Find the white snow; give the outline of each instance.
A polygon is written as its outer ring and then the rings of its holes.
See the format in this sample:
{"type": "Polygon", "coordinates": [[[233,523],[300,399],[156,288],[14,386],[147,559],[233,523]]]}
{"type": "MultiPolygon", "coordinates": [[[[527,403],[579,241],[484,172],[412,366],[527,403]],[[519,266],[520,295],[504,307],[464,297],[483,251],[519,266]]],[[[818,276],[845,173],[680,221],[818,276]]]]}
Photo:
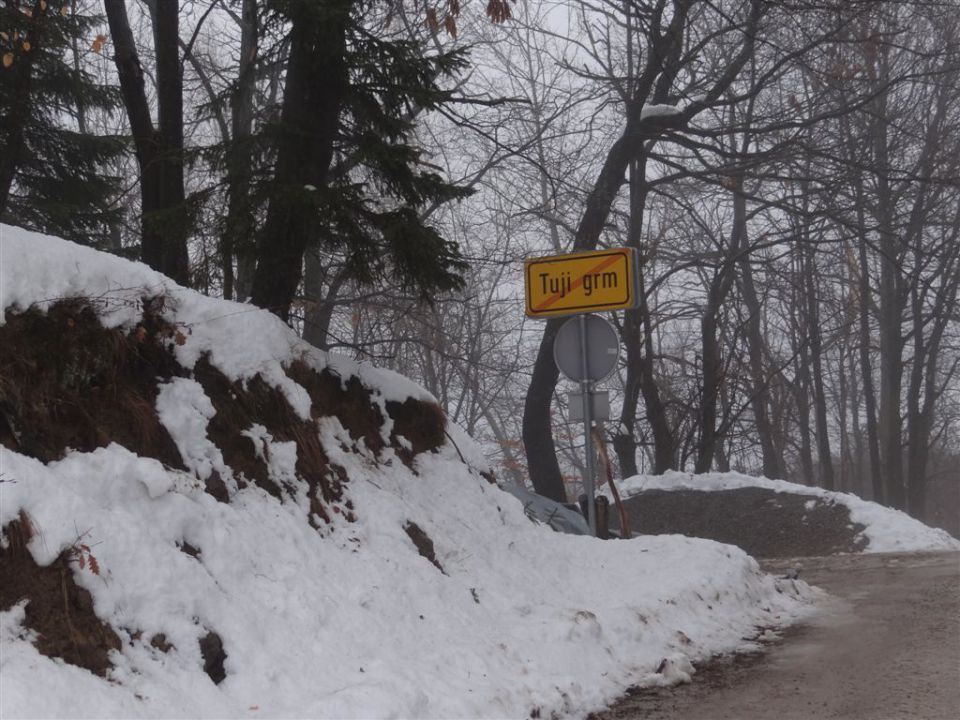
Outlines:
{"type": "Polygon", "coordinates": [[[0,225],[0,310],[36,307],[43,309],[59,299],[81,296],[91,299],[106,327],[133,326],[141,318],[143,297],[165,296],[165,317],[174,320],[185,341],[174,348],[178,362],[191,369],[204,353],[209,353],[211,363],[232,380],[247,379],[259,373],[284,392],[293,407],[303,418],[309,417],[309,399],[306,392],[284,374],[278,363],[300,358],[317,370],[328,366],[346,381],[356,375],[366,387],[374,389],[387,401],[411,398],[434,401],[430,393],[395,373],[344,357],[323,354],[302,341],[275,315],[250,305],[221,301],[175,285],[169,278],[143,265],[48,236],[7,225],[0,225]]]}
{"type": "Polygon", "coordinates": [[[642,106],[640,114],[640,121],[652,117],[663,117],[677,115],[682,113],[683,110],[674,105],[664,104],[650,104],[642,106]]]}
{"type": "MultiPolygon", "coordinates": [[[[763,488],[778,492],[809,496],[831,503],[842,504],[849,509],[851,521],[865,526],[862,534],[868,541],[864,553],[960,550],[960,541],[942,529],[930,527],[904,513],[861,498],[849,493],[835,492],[785,481],[744,475],[736,472],[695,474],[671,471],[659,476],[639,475],[621,481],[617,487],[624,498],[645,490],[667,490],[686,489],[708,491],[717,491],[749,487],[763,488]]],[[[814,506],[811,500],[804,506],[809,510],[814,506]]]]}
{"type": "MultiPolygon", "coordinates": [[[[693,664],[715,653],[734,651],[761,628],[782,625],[810,611],[811,590],[802,583],[774,580],[740,549],[709,541],[664,535],[617,542],[557,534],[526,519],[520,502],[478,476],[486,464],[470,439],[456,427],[441,452],[420,455],[412,472],[385,449],[377,460],[368,450],[350,451],[351,439],[336,417],[320,420],[319,437],[329,458],[347,471],[346,495],[358,519],[351,523],[333,506],[332,524],[311,528],[304,484],[295,474],[296,445],[275,440],[263,425],[247,429],[274,479],[297,490],[282,502],[253,485],[233,490],[229,504],[205,493],[202,480],[216,470],[230,483],[232,475],[205,430],[216,410],[198,382],[180,377],[161,385],[156,407],[190,471],[178,472],[114,444],[47,464],[0,446],[0,527],[25,510],[39,531],[27,547],[38,564],[47,564],[78,541],[90,546],[102,574],[74,568],[75,581],[90,591],[97,615],[112,626],[124,642],[107,679],[39,654],[32,644],[22,603],[0,612],[0,717],[249,717],[428,718],[527,717],[538,708],[542,717],[581,717],[606,705],[634,683],[668,684],[689,679],[693,664]],[[216,686],[203,671],[198,639],[213,630],[223,639],[227,678],[216,686]],[[432,538],[443,573],[419,554],[403,527],[413,521],[432,538]],[[149,644],[159,632],[175,647],[165,654],[149,644]],[[196,558],[179,549],[185,542],[200,551],[196,558]]],[[[188,370],[204,354],[231,379],[244,381],[258,372],[285,392],[301,415],[310,411],[306,392],[283,373],[280,363],[298,359],[360,380],[381,401],[431,397],[404,377],[311,350],[274,316],[248,306],[214,300],[179,287],[143,266],[48,237],[0,225],[0,312],[75,296],[94,297],[107,325],[135,327],[143,294],[166,295],[165,317],[187,336],[173,351],[188,370]]]]}

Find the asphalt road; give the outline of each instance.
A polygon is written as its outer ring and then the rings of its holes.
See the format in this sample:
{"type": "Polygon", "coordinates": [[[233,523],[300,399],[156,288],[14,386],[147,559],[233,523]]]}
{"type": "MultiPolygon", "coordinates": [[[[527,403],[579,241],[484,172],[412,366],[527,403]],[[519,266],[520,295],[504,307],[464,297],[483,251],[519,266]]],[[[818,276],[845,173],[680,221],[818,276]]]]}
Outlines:
{"type": "Polygon", "coordinates": [[[640,691],[596,718],[604,720],[952,720],[960,720],[960,553],[837,556],[770,563],[769,570],[778,573],[800,564],[800,578],[831,593],[813,619],[784,633],[784,638],[759,655],[716,661],[699,669],[692,684],[670,689],[640,691]]]}

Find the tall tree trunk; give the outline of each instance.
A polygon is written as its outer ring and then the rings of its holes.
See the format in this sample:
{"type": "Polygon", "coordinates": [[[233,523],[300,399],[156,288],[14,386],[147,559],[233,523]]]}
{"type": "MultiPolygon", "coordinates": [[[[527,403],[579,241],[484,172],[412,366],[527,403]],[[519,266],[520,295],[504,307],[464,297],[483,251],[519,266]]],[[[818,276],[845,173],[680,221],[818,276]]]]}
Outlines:
{"type": "Polygon", "coordinates": [[[816,485],[812,456],[810,399],[811,391],[809,352],[806,334],[808,325],[804,318],[802,267],[800,253],[795,250],[792,257],[793,269],[792,273],[793,307],[792,329],[795,358],[795,378],[793,384],[793,392],[797,405],[797,421],[800,438],[799,452],[802,477],[801,481],[807,485],[816,485]]]}
{"type": "MultiPolygon", "coordinates": [[[[914,333],[914,357],[907,399],[907,422],[908,442],[907,465],[909,481],[908,490],[908,510],[912,516],[924,521],[927,514],[926,500],[927,474],[936,401],[946,385],[938,385],[940,356],[944,333],[957,306],[960,287],[960,212],[958,210],[954,224],[952,242],[948,245],[951,249],[941,266],[944,280],[935,295],[933,305],[924,317],[924,298],[917,288],[914,294],[914,333]],[[927,319],[933,324],[925,339],[923,332],[927,319]]],[[[956,360],[951,375],[960,361],[956,360]]]]}
{"type": "MultiPolygon", "coordinates": [[[[620,419],[620,431],[612,438],[623,478],[637,474],[635,430],[639,396],[642,389],[647,419],[650,426],[654,445],[654,473],[659,474],[675,467],[674,438],[666,417],[666,412],[654,374],[654,352],[652,336],[652,324],[643,279],[646,264],[641,261],[639,283],[640,305],[637,309],[625,311],[622,338],[626,351],[626,378],[623,404],[620,419]]],[[[644,258],[650,250],[642,244],[642,224],[646,195],[644,179],[646,162],[643,156],[630,163],[630,225],[628,245],[635,248],[640,258],[644,258]]]]}
{"type": "MultiPolygon", "coordinates": [[[[783,477],[782,462],[774,442],[772,426],[768,415],[769,395],[769,380],[764,361],[764,351],[765,345],[761,326],[762,310],[754,282],[752,266],[748,252],[744,252],[741,256],[739,262],[741,286],[741,293],[749,315],[746,324],[746,333],[751,381],[751,403],[762,454],[763,472],[766,477],[774,479],[783,477]]],[[[734,203],[745,203],[745,196],[739,194],[734,197],[734,203]]],[[[735,216],[745,223],[746,213],[744,208],[735,216]]],[[[744,235],[747,228],[743,228],[744,235]]]]}
{"type": "Polygon", "coordinates": [[[717,270],[711,283],[701,322],[702,368],[702,388],[699,425],[699,440],[695,465],[695,473],[709,472],[714,460],[718,441],[717,422],[718,402],[723,376],[720,342],[718,336],[720,312],[736,277],[735,269],[746,243],[746,199],[743,193],[743,176],[736,176],[733,191],[734,220],[726,256],[717,270]]]}
{"type": "Polygon", "coordinates": [[[314,201],[307,186],[320,189],[327,186],[327,176],[333,157],[342,104],[348,88],[346,61],[346,29],[353,0],[296,0],[286,4],[291,21],[290,50],[281,115],[273,193],[269,203],[265,224],[258,243],[258,260],[251,291],[252,303],[270,310],[286,321],[301,278],[304,251],[315,235],[314,201]]]}
{"type": "Polygon", "coordinates": [[[716,422],[718,394],[721,381],[721,360],[719,343],[717,337],[718,316],[721,304],[719,288],[723,280],[719,270],[712,283],[708,299],[701,321],[702,377],[699,414],[699,437],[694,471],[699,474],[709,472],[713,464],[717,434],[716,422]]]}
{"type": "Polygon", "coordinates": [[[863,461],[866,453],[861,423],[862,390],[859,385],[856,354],[851,350],[848,355],[849,414],[850,434],[853,438],[850,452],[851,458],[850,462],[851,472],[854,481],[853,492],[867,499],[867,485],[866,481],[869,465],[863,461]]]}
{"type": "Polygon", "coordinates": [[[868,254],[868,242],[862,203],[863,199],[862,183],[858,183],[857,193],[858,199],[858,246],[859,276],[858,280],[859,300],[858,328],[859,338],[859,361],[863,387],[863,398],[869,455],[869,463],[868,468],[874,501],[882,504],[886,504],[886,496],[881,469],[879,430],[871,353],[870,309],[871,305],[871,293],[868,254]]]}
{"type": "Polygon", "coordinates": [[[905,507],[904,469],[901,425],[902,375],[902,353],[904,341],[902,335],[903,305],[903,292],[900,274],[901,244],[895,226],[895,202],[891,188],[888,127],[888,89],[882,86],[891,78],[887,53],[874,53],[867,64],[868,75],[880,89],[872,105],[870,139],[873,151],[872,171],[876,188],[876,224],[879,237],[880,274],[879,293],[880,373],[879,394],[878,441],[881,454],[885,501],[891,506],[900,509],[905,507]]]}
{"type": "Polygon", "coordinates": [[[905,496],[902,437],[901,428],[902,354],[903,345],[902,326],[902,293],[898,267],[900,254],[890,210],[883,207],[891,201],[887,179],[881,175],[879,201],[881,205],[880,236],[881,257],[880,298],[880,401],[878,438],[882,457],[885,483],[885,497],[890,506],[899,509],[905,509],[905,496]]]}
{"type": "Polygon", "coordinates": [[[652,316],[641,269],[639,293],[640,297],[640,305],[636,312],[642,323],[644,347],[640,357],[638,379],[644,402],[654,444],[654,474],[661,474],[669,470],[678,468],[677,437],[670,425],[666,406],[657,383],[652,316]]]}
{"type": "Polygon", "coordinates": [[[809,354],[812,366],[813,395],[816,426],[817,451],[820,470],[820,485],[827,490],[834,490],[835,482],[831,447],[830,443],[822,360],[822,341],[816,283],[815,255],[809,241],[803,250],[803,274],[806,309],[805,318],[808,326],[807,335],[809,347],[809,354]]]}
{"type": "Polygon", "coordinates": [[[552,319],[547,321],[525,399],[522,426],[522,435],[531,483],[538,494],[565,503],[567,499],[552,433],[550,408],[559,373],[553,357],[553,342],[564,319],[552,319]]]}
{"type": "Polygon", "coordinates": [[[305,253],[304,266],[304,282],[306,305],[304,316],[303,339],[318,348],[325,350],[331,348],[330,326],[339,293],[347,279],[347,273],[345,268],[336,269],[324,292],[326,275],[324,271],[322,259],[316,249],[310,249],[305,253]]]}
{"type": "Polygon", "coordinates": [[[144,76],[123,0],[103,0],[114,46],[114,57],[125,107],[132,131],[140,173],[141,195],[142,259],[150,266],[182,284],[189,283],[189,260],[187,248],[188,215],[186,211],[183,176],[183,128],[182,77],[178,46],[179,3],[175,0],[160,2],[150,7],[154,22],[157,83],[158,127],[154,128],[146,95],[144,76]]]}
{"type": "Polygon", "coordinates": [[[249,140],[252,134],[256,60],[259,37],[256,0],[243,0],[241,10],[241,39],[238,78],[231,96],[231,136],[227,159],[228,209],[220,247],[223,276],[223,291],[225,299],[233,299],[236,289],[238,300],[249,296],[249,286],[235,288],[234,254],[241,258],[240,263],[249,266],[255,254],[255,223],[250,188],[253,169],[249,140]]]}

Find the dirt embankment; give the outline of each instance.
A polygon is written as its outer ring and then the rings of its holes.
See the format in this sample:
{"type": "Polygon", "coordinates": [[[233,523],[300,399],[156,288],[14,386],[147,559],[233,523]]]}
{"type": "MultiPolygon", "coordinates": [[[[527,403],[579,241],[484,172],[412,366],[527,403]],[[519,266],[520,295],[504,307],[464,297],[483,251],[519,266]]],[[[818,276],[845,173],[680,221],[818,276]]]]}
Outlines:
{"type": "MultiPolygon", "coordinates": [[[[318,420],[335,416],[353,439],[353,450],[378,454],[389,445],[402,462],[412,465],[417,454],[436,450],[445,442],[445,416],[437,405],[412,399],[384,404],[393,428],[386,442],[382,430],[387,419],[367,388],[355,377],[345,379],[326,369],[319,371],[299,360],[283,368],[287,375],[306,389],[311,399],[311,417],[305,421],[292,409],[284,394],[258,374],[244,382],[230,380],[204,356],[191,370],[178,364],[174,351],[190,331],[163,319],[163,298],[144,299],[141,323],[130,329],[103,328],[93,307],[82,300],[60,301],[45,311],[8,312],[0,329],[0,445],[46,463],[61,459],[69,449],[87,452],[114,442],[143,457],[154,458],[172,468],[184,470],[186,464],[155,410],[159,386],[175,377],[191,377],[201,385],[217,411],[207,427],[208,438],[219,449],[239,488],[254,484],[284,502],[298,489],[280,486],[269,474],[268,466],[245,431],[258,423],[278,442],[296,442],[298,480],[307,483],[311,523],[318,527],[330,521],[332,511],[354,520],[355,507],[343,499],[347,473],[329,459],[320,441],[318,420]]],[[[35,532],[28,514],[21,511],[19,518],[2,528],[4,542],[0,548],[0,610],[6,610],[26,598],[25,625],[36,633],[36,649],[102,675],[109,669],[109,650],[121,648],[118,635],[95,615],[90,594],[73,583],[76,570],[98,571],[95,556],[82,543],[63,550],[51,566],[37,566],[27,547],[35,532]]],[[[222,679],[219,638],[207,636],[200,644],[212,678],[222,679]]],[[[215,471],[206,481],[206,491],[221,502],[231,502],[229,486],[215,471]]],[[[161,650],[166,644],[162,635],[149,640],[161,650]]],[[[423,548],[433,545],[421,530],[423,548]]]]}
{"type": "MultiPolygon", "coordinates": [[[[867,541],[862,535],[863,525],[851,522],[848,509],[843,505],[815,497],[776,492],[762,488],[741,488],[721,491],[673,490],[645,490],[624,500],[633,533],[652,534],[676,534],[709,539],[739,546],[753,556],[764,558],[814,556],[859,552],[865,548],[867,541]]],[[[611,513],[612,520],[616,524],[616,513],[611,513]]]]}

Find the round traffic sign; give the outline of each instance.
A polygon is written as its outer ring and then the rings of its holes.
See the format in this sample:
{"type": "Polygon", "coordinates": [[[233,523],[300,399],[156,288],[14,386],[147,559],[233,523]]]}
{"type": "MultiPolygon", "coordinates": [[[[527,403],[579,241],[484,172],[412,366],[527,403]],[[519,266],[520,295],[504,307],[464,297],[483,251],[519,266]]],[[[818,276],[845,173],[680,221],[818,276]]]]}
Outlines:
{"type": "Polygon", "coordinates": [[[610,322],[600,316],[588,314],[570,318],[561,327],[556,336],[554,343],[554,359],[561,372],[571,380],[596,382],[606,379],[615,370],[619,357],[620,342],[616,331],[610,322]],[[586,350],[586,368],[584,364],[584,346],[586,350]]]}

